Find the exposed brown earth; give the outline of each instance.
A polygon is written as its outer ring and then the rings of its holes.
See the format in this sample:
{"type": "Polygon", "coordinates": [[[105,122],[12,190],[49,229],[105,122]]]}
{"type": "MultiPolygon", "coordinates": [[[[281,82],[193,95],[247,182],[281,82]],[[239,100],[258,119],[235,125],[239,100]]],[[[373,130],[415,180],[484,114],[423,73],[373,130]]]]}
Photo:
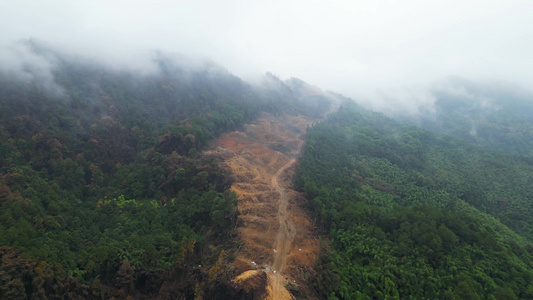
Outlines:
{"type": "Polygon", "coordinates": [[[312,268],[320,249],[318,239],[309,217],[304,208],[304,199],[302,195],[291,189],[296,160],[303,144],[303,135],[307,126],[312,122],[304,117],[287,115],[275,116],[264,114],[252,124],[246,125],[243,130],[225,134],[213,142],[211,153],[223,159],[220,166],[234,177],[234,183],[231,189],[237,193],[239,214],[237,231],[242,244],[235,254],[234,266],[240,275],[232,281],[243,285],[251,278],[256,278],[261,274],[266,274],[268,279],[265,294],[266,299],[295,299],[285,287],[290,286],[292,290],[297,290],[309,298],[314,297],[305,284],[305,273],[312,268]]]}

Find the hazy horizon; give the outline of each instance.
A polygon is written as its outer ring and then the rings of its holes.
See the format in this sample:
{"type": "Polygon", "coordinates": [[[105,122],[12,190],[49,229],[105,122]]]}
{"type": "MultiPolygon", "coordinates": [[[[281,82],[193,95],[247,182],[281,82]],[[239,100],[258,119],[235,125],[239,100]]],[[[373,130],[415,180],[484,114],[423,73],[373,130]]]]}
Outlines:
{"type": "Polygon", "coordinates": [[[20,68],[16,60],[25,54],[13,47],[17,41],[31,39],[44,42],[64,51],[117,66],[127,66],[141,70],[150,69],[150,53],[159,50],[165,53],[175,53],[189,58],[210,60],[245,80],[251,80],[269,71],[282,79],[299,78],[310,84],[345,95],[378,110],[400,108],[408,111],[435,101],[432,90],[443,88],[451,78],[462,78],[476,82],[497,82],[529,88],[533,80],[532,68],[533,32],[533,3],[526,1],[411,1],[402,3],[394,1],[273,1],[266,3],[255,1],[151,1],[149,5],[141,1],[76,1],[3,1],[0,17],[3,30],[0,40],[2,57],[0,61],[3,68],[20,68]]]}

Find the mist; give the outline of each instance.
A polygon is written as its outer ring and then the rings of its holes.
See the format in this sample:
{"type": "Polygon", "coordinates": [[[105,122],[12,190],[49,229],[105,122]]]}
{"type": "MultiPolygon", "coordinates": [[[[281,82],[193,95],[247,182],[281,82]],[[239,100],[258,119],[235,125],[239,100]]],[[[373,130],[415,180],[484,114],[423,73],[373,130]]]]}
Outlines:
{"type": "Polygon", "coordinates": [[[295,77],[313,85],[345,95],[370,108],[381,111],[401,111],[412,114],[431,112],[435,97],[435,89],[452,78],[458,77],[477,82],[502,82],[528,88],[533,82],[533,17],[533,3],[526,1],[415,1],[403,2],[389,1],[270,1],[266,3],[258,1],[152,1],[148,3],[141,1],[9,1],[3,1],[0,20],[3,31],[0,37],[0,69],[28,78],[35,75],[59,92],[49,72],[54,62],[33,55],[20,46],[20,41],[33,40],[48,44],[66,54],[77,56],[113,67],[148,73],[158,70],[153,57],[158,53],[170,53],[194,66],[204,66],[204,61],[212,61],[245,80],[251,80],[266,72],[271,72],[283,79],[295,77]]]}

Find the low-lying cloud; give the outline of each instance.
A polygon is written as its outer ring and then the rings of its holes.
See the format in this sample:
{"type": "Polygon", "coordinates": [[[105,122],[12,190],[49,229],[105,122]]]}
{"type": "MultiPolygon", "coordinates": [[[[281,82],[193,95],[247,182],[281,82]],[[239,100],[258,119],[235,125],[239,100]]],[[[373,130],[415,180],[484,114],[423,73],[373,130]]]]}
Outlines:
{"type": "Polygon", "coordinates": [[[0,68],[23,76],[38,76],[54,86],[50,73],[50,61],[27,53],[17,45],[17,41],[34,39],[48,43],[69,53],[118,67],[149,73],[157,69],[152,60],[157,50],[186,55],[186,60],[211,60],[244,79],[270,71],[284,78],[297,77],[311,84],[349,96],[370,107],[381,110],[403,110],[410,113],[427,112],[435,100],[434,86],[452,75],[476,81],[504,81],[528,87],[533,83],[533,17],[533,3],[529,1],[466,1],[450,0],[426,1],[420,0],[399,2],[386,0],[370,1],[243,1],[162,1],[52,1],[8,0],[3,2],[0,12],[0,25],[3,29],[0,39],[0,68]]]}
{"type": "Polygon", "coordinates": [[[29,41],[19,41],[0,48],[0,71],[8,75],[19,79],[26,82],[37,82],[40,84],[49,92],[56,95],[61,95],[63,92],[63,88],[55,82],[55,78],[52,72],[56,63],[55,58],[44,54],[39,54],[33,51],[32,50],[29,41]]]}

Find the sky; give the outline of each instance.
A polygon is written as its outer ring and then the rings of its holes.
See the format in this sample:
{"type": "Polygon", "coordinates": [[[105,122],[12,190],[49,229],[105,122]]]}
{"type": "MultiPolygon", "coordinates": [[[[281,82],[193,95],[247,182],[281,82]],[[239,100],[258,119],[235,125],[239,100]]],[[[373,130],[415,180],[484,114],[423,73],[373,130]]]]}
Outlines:
{"type": "MultiPolygon", "coordinates": [[[[10,47],[15,41],[32,38],[80,55],[96,58],[112,64],[137,66],[148,69],[148,53],[158,50],[212,60],[245,80],[269,71],[283,79],[295,77],[326,90],[334,91],[381,108],[396,105],[419,104],[432,100],[431,90],[446,78],[459,77],[477,81],[502,81],[526,87],[533,86],[533,1],[503,0],[408,0],[400,1],[386,0],[344,1],[296,0],[270,1],[240,0],[230,1],[218,0],[150,1],[128,0],[87,1],[83,0],[0,0],[0,47],[10,47]]],[[[17,59],[0,51],[0,66],[17,59]]]]}

